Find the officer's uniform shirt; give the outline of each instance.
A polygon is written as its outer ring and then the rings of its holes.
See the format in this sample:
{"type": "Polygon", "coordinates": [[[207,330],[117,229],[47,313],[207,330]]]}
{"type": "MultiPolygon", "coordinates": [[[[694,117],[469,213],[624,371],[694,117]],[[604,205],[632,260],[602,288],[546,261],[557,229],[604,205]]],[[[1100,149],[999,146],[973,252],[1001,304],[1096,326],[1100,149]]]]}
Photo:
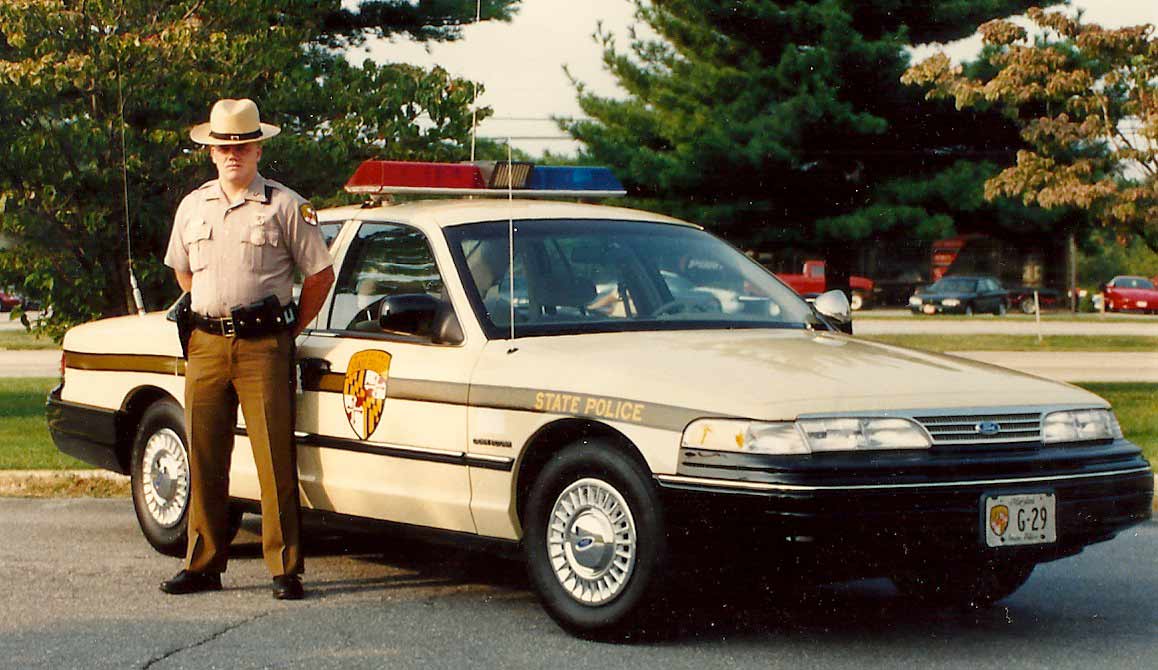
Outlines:
{"type": "Polygon", "coordinates": [[[192,310],[200,314],[213,317],[229,316],[232,308],[248,305],[274,294],[284,306],[291,301],[295,266],[306,278],[332,265],[332,259],[317,225],[316,213],[305,199],[287,187],[257,174],[238,202],[230,203],[216,180],[208,182],[185,197],[178,207],[164,263],[177,271],[192,273],[192,310]]]}

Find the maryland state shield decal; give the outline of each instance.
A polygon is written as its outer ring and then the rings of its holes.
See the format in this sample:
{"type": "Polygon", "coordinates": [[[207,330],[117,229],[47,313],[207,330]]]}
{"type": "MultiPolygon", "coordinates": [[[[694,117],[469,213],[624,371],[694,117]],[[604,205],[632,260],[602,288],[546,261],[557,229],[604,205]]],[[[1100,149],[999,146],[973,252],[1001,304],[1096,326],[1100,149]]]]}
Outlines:
{"type": "Polygon", "coordinates": [[[1010,518],[1009,508],[1005,505],[995,505],[990,511],[989,525],[994,535],[999,537],[1003,536],[1008,527],[1010,518]]]}
{"type": "Polygon", "coordinates": [[[368,439],[378,426],[382,415],[387,391],[388,377],[391,355],[383,351],[367,350],[356,353],[352,356],[347,367],[343,393],[344,407],[350,425],[359,439],[368,439]]]}

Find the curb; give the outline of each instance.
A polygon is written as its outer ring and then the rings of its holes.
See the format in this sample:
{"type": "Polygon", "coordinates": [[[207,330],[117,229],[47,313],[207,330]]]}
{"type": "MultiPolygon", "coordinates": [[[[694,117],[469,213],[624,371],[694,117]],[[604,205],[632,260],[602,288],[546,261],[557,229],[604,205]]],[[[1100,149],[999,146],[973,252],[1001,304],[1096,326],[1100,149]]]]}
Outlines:
{"type": "Polygon", "coordinates": [[[0,470],[0,482],[29,479],[44,479],[65,478],[88,479],[104,479],[116,481],[129,481],[129,476],[105,470],[47,470],[0,470]]]}

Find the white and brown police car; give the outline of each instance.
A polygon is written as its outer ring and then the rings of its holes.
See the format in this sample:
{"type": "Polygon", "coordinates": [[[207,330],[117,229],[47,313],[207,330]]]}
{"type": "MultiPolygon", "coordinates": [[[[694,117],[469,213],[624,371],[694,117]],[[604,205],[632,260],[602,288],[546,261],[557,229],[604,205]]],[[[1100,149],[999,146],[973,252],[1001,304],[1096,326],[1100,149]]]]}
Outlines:
{"type": "MultiPolygon", "coordinates": [[[[523,552],[534,587],[550,615],[574,634],[600,635],[631,627],[665,589],[665,576],[683,557],[706,554],[716,564],[738,565],[746,556],[763,571],[788,566],[831,577],[886,575],[906,594],[980,605],[1008,596],[1027,580],[1035,564],[1072,555],[1150,517],[1154,475],[1103,399],[1075,387],[968,361],[858,340],[840,331],[850,317],[844,296],[830,292],[811,305],[742,253],[692,224],[641,211],[524,196],[598,196],[620,190],[609,173],[597,169],[465,164],[444,166],[380,161],[365,163],[348,185],[352,191],[505,196],[346,207],[322,212],[322,222],[345,222],[331,245],[338,279],[319,316],[298,342],[302,382],[295,420],[304,508],[500,541],[523,552]]],[[[71,329],[64,341],[63,382],[49,397],[49,425],[59,449],[102,467],[131,475],[136,512],[146,538],[163,553],[183,552],[189,475],[181,410],[184,366],[174,326],[160,313],[103,320],[71,329]]],[[[257,477],[243,425],[238,425],[230,494],[239,501],[259,500],[257,477]]]]}

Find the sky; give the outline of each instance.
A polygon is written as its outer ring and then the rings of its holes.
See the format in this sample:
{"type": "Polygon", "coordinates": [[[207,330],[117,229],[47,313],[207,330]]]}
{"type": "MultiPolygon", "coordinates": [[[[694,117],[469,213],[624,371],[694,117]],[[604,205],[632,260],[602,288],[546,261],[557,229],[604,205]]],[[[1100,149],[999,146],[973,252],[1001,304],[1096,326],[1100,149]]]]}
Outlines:
{"type": "MultiPolygon", "coordinates": [[[[554,116],[581,116],[574,89],[563,68],[568,67],[572,75],[600,95],[615,96],[621,94],[613,78],[602,69],[601,49],[592,36],[599,25],[617,37],[618,45],[627,48],[629,27],[635,24],[633,3],[629,0],[523,0],[520,10],[510,23],[486,22],[465,27],[463,40],[447,43],[422,44],[404,39],[370,41],[365,48],[347,54],[356,63],[368,56],[379,63],[404,62],[425,66],[440,65],[452,74],[480,82],[486,88],[478,103],[494,109],[494,117],[479,125],[479,137],[510,138],[513,145],[535,156],[547,150],[557,153],[574,153],[578,146],[549,119],[554,116]]],[[[1158,25],[1158,0],[1074,0],[1070,6],[1084,10],[1086,21],[1112,27],[1150,23],[1158,25]]],[[[979,50],[981,43],[978,35],[946,45],[924,45],[913,50],[916,61],[944,48],[955,60],[967,59],[979,50]]],[[[645,36],[647,26],[637,26],[645,36]]]]}

